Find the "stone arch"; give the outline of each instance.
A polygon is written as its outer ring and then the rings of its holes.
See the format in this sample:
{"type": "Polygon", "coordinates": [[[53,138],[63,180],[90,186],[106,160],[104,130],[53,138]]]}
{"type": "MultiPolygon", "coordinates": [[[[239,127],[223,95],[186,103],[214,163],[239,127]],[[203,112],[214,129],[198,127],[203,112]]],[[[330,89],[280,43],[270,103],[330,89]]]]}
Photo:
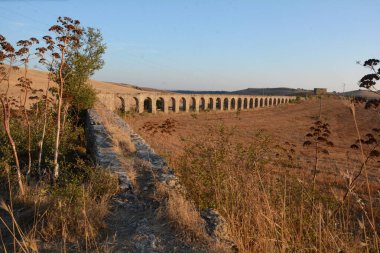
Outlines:
{"type": "Polygon", "coordinates": [[[255,98],[255,103],[254,107],[257,108],[259,107],[259,99],[257,98],[255,98]]]}
{"type": "Polygon", "coordinates": [[[228,110],[229,108],[229,102],[228,98],[224,98],[223,103],[223,110],[228,110]]]}
{"type": "Polygon", "coordinates": [[[138,98],[137,97],[133,97],[131,100],[130,111],[133,112],[139,112],[140,110],[140,103],[138,98]]]}
{"type": "Polygon", "coordinates": [[[165,109],[165,101],[163,97],[158,97],[156,101],[156,109],[157,111],[166,112],[165,109]]]}
{"type": "Polygon", "coordinates": [[[219,98],[216,98],[215,107],[216,110],[221,110],[222,108],[222,103],[221,98],[217,97],[219,98]]]}
{"type": "Polygon", "coordinates": [[[275,98],[273,98],[273,105],[277,105],[277,99],[275,98]]]}
{"type": "Polygon", "coordinates": [[[176,112],[177,112],[176,109],[177,111],[176,106],[176,100],[173,96],[172,98],[171,96],[169,105],[168,107],[169,111],[176,112]]]}
{"type": "Polygon", "coordinates": [[[179,103],[179,111],[186,112],[187,110],[186,111],[187,107],[187,102],[185,97],[181,97],[183,98],[180,98],[179,103]]]}
{"type": "Polygon", "coordinates": [[[238,98],[237,107],[238,110],[241,110],[242,108],[242,99],[240,98],[238,98]]]}
{"type": "Polygon", "coordinates": [[[231,98],[230,103],[231,103],[231,107],[230,108],[234,110],[236,109],[236,102],[235,98],[231,98]]]}
{"type": "Polygon", "coordinates": [[[269,98],[269,106],[270,106],[274,105],[272,103],[272,98],[269,98]]]}
{"type": "Polygon", "coordinates": [[[260,98],[260,107],[263,107],[264,106],[264,102],[263,98],[260,98]]]}
{"type": "Polygon", "coordinates": [[[248,109],[248,100],[249,99],[245,98],[243,100],[243,109],[248,109]]]}
{"type": "Polygon", "coordinates": [[[277,105],[280,104],[280,98],[277,98],[277,105]]]}
{"type": "Polygon", "coordinates": [[[288,103],[290,101],[287,99],[285,99],[285,103],[288,103]]]}
{"type": "Polygon", "coordinates": [[[196,99],[193,97],[191,97],[189,103],[189,107],[190,105],[189,109],[190,111],[195,112],[197,108],[197,106],[196,99]]]}
{"type": "Polygon", "coordinates": [[[153,103],[152,98],[148,97],[147,96],[144,100],[143,105],[143,112],[147,112],[152,113],[153,111],[153,103]]]}
{"type": "Polygon", "coordinates": [[[250,98],[249,103],[249,109],[253,109],[254,107],[254,102],[253,98],[250,98]]]}
{"type": "Polygon", "coordinates": [[[206,110],[206,102],[204,98],[202,97],[200,98],[199,107],[200,112],[202,109],[202,111],[206,110]]]}
{"type": "Polygon", "coordinates": [[[214,100],[211,96],[208,100],[208,109],[213,110],[214,108],[214,100]]]}
{"type": "Polygon", "coordinates": [[[126,106],[125,99],[123,97],[119,96],[117,96],[118,98],[119,99],[115,101],[117,101],[115,107],[116,105],[116,109],[124,113],[125,111],[126,113],[126,106]]]}
{"type": "Polygon", "coordinates": [[[264,101],[264,106],[267,107],[268,105],[268,98],[265,98],[264,101]]]}
{"type": "Polygon", "coordinates": [[[285,102],[283,97],[281,100],[281,104],[283,104],[285,102]]]}

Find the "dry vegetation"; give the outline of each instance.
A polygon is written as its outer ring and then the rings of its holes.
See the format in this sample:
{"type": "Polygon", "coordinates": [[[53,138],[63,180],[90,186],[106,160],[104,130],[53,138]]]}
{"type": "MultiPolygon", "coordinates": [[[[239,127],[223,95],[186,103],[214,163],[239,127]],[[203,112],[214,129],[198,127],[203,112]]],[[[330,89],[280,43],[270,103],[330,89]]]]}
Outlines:
{"type": "Polygon", "coordinates": [[[378,250],[377,224],[380,222],[378,189],[380,185],[377,172],[379,168],[378,154],[370,152],[377,149],[379,117],[375,110],[366,110],[362,104],[355,105],[356,126],[351,104],[336,98],[323,98],[321,116],[319,123],[320,104],[318,99],[268,109],[227,113],[206,112],[195,115],[182,114],[137,116],[130,116],[127,120],[157,151],[166,156],[188,190],[188,195],[200,208],[211,207],[218,209],[226,218],[230,226],[231,233],[240,250],[244,252],[273,252],[277,251],[326,252],[369,252],[378,250]],[[171,121],[170,129],[163,131],[159,127],[171,121]],[[358,131],[362,140],[358,142],[358,131]]]}
{"type": "MultiPolygon", "coordinates": [[[[56,24],[49,29],[53,37],[46,35],[39,40],[33,37],[27,40],[20,40],[13,46],[4,36],[0,35],[0,121],[1,125],[0,132],[0,249],[5,252],[37,252],[42,249],[53,251],[67,251],[68,248],[82,250],[97,249],[98,245],[96,241],[100,229],[104,227],[103,220],[109,210],[108,201],[117,190],[117,179],[109,171],[97,169],[86,152],[83,115],[86,109],[91,108],[96,98],[96,92],[87,82],[92,72],[102,67],[101,50],[97,55],[99,64],[93,66],[85,65],[79,79],[74,73],[77,66],[69,63],[70,53],[76,52],[70,56],[83,56],[81,63],[89,58],[79,48],[85,44],[78,43],[82,36],[102,36],[94,32],[89,32],[79,26],[80,22],[67,17],[59,17],[56,24]],[[30,59],[36,57],[40,65],[49,69],[49,74],[29,70],[30,59]]],[[[92,48],[103,47],[99,41],[92,48]]]]}
{"type": "Polygon", "coordinates": [[[122,154],[127,157],[131,155],[134,151],[135,153],[136,149],[130,138],[130,137],[126,131],[113,122],[114,118],[113,115],[110,115],[111,111],[105,110],[104,106],[98,103],[96,103],[94,107],[99,115],[100,115],[102,119],[102,123],[111,137],[112,137],[112,140],[115,145],[115,151],[120,154],[122,154]]]}
{"type": "MultiPolygon", "coordinates": [[[[139,90],[129,85],[124,85],[107,82],[103,82],[94,80],[89,80],[89,82],[92,86],[97,92],[108,93],[112,92],[113,93],[128,93],[126,94],[133,93],[144,92],[143,90],[139,90]]],[[[33,88],[46,90],[48,77],[48,72],[34,69],[28,69],[28,76],[33,82],[33,88]]],[[[24,68],[21,66],[19,70],[15,71],[11,76],[10,81],[10,86],[9,95],[13,96],[17,96],[19,93],[19,89],[16,85],[18,82],[18,78],[23,75],[24,68]]],[[[4,92],[6,88],[5,86],[0,86],[0,92],[4,92]]]]}
{"type": "MultiPolygon", "coordinates": [[[[309,100],[298,104],[291,104],[273,108],[248,111],[221,113],[209,112],[201,113],[195,116],[188,114],[173,114],[167,115],[163,114],[128,117],[126,121],[163,155],[170,158],[175,158],[182,154],[188,137],[207,133],[207,129],[221,125],[233,129],[234,137],[232,141],[237,143],[242,142],[249,143],[255,136],[257,132],[261,132],[269,137],[273,146],[273,153],[292,153],[291,148],[295,151],[293,159],[312,165],[314,161],[314,148],[304,148],[303,144],[309,129],[317,119],[319,114],[319,100],[309,100]],[[160,131],[159,127],[168,120],[174,123],[173,130],[168,133],[160,131]],[[276,145],[281,146],[280,150],[276,145]]],[[[331,135],[330,140],[335,144],[328,155],[323,155],[320,159],[322,166],[327,168],[321,172],[324,176],[324,181],[328,180],[334,182],[342,177],[336,167],[347,169],[351,168],[347,161],[347,150],[351,159],[359,160],[358,152],[349,148],[357,139],[354,122],[349,107],[338,99],[330,98],[322,101],[322,117],[330,125],[331,135]]],[[[364,109],[364,106],[358,106],[356,115],[359,129],[363,136],[377,127],[380,121],[376,111],[364,109]]],[[[372,170],[372,176],[377,176],[376,170],[372,170]]]]}

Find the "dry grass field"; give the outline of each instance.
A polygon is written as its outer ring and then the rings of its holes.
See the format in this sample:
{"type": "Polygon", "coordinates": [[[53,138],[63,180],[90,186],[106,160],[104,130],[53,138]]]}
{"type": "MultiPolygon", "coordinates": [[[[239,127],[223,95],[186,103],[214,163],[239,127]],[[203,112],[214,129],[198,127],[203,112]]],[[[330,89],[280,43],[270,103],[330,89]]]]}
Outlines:
{"type": "MultiPolygon", "coordinates": [[[[124,85],[108,82],[103,82],[94,80],[90,80],[90,82],[93,86],[98,92],[107,93],[135,93],[144,92],[144,89],[137,89],[129,85],[124,85]]],[[[33,69],[29,69],[27,74],[28,78],[32,80],[32,88],[37,89],[41,89],[45,90],[47,86],[47,82],[48,78],[47,72],[33,69]]],[[[19,95],[19,87],[16,86],[17,82],[17,79],[23,75],[23,68],[20,68],[17,72],[13,72],[10,79],[10,92],[9,90],[10,95],[19,95]]],[[[5,81],[0,87],[0,92],[5,91],[6,87],[5,81]]]]}
{"type": "MultiPolygon", "coordinates": [[[[271,138],[273,146],[277,145],[286,148],[287,143],[295,145],[295,157],[304,162],[313,163],[314,152],[312,147],[303,147],[305,137],[313,123],[319,116],[319,101],[315,99],[296,104],[289,104],[271,108],[258,109],[253,111],[229,112],[202,112],[198,114],[161,114],[153,115],[149,114],[129,116],[127,120],[139,134],[143,136],[157,151],[172,160],[181,153],[185,144],[184,139],[207,132],[211,128],[222,124],[230,128],[234,128],[234,142],[248,142],[260,131],[267,135],[271,138]],[[150,130],[143,126],[159,125],[169,119],[174,119],[174,132],[168,133],[154,132],[154,128],[150,130]]],[[[330,140],[334,143],[334,147],[329,148],[329,155],[323,155],[321,159],[326,170],[321,172],[332,181],[343,178],[338,172],[343,169],[353,169],[351,162],[357,158],[359,152],[349,148],[358,139],[355,129],[353,117],[348,106],[339,99],[333,98],[324,98],[322,102],[322,117],[330,126],[331,135],[330,140]]],[[[357,121],[362,137],[380,125],[380,118],[374,110],[366,110],[362,104],[356,107],[357,121]]],[[[376,169],[371,170],[371,174],[376,181],[378,177],[377,170],[380,166],[376,165],[376,169]]]]}
{"type": "MultiPolygon", "coordinates": [[[[189,195],[199,207],[213,207],[220,211],[227,220],[231,230],[232,237],[242,252],[369,252],[378,250],[376,231],[380,220],[378,192],[380,188],[378,172],[380,168],[378,154],[374,154],[366,163],[366,169],[363,173],[360,151],[351,147],[358,139],[355,123],[348,101],[337,98],[322,98],[321,120],[329,125],[330,136],[326,138],[333,143],[325,148],[329,152],[319,152],[317,160],[315,145],[305,146],[306,136],[319,118],[320,104],[318,99],[312,99],[296,104],[281,105],[277,107],[237,112],[204,112],[197,114],[159,114],[127,115],[126,119],[138,133],[142,135],[157,152],[166,157],[185,185],[189,195]],[[230,131],[234,133],[228,137],[225,133],[230,131]],[[366,181],[372,191],[369,195],[366,181]],[[318,164],[316,173],[314,169],[316,160],[318,164]],[[344,197],[349,188],[348,197],[344,197]],[[220,132],[221,126],[226,130],[220,132]],[[315,172],[315,184],[313,177],[315,172]]],[[[356,121],[363,142],[364,154],[367,155],[373,147],[379,147],[372,141],[370,145],[364,143],[369,132],[375,139],[379,139],[379,116],[375,110],[366,110],[361,103],[355,106],[356,121]]]]}

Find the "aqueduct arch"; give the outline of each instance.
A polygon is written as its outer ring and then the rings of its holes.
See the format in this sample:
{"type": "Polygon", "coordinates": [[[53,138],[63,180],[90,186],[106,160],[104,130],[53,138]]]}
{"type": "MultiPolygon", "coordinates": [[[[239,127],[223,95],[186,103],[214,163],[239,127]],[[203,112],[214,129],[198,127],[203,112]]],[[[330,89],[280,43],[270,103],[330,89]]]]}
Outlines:
{"type": "Polygon", "coordinates": [[[240,110],[242,109],[242,100],[243,99],[239,98],[238,98],[237,102],[238,100],[237,105],[237,109],[240,110]]]}
{"type": "Polygon", "coordinates": [[[216,98],[215,109],[217,110],[221,110],[222,109],[222,105],[221,98],[217,97],[219,98],[216,98]]]}
{"type": "Polygon", "coordinates": [[[179,103],[179,112],[188,112],[187,103],[186,99],[185,97],[181,97],[179,103]]]}
{"type": "Polygon", "coordinates": [[[176,101],[174,97],[170,97],[168,100],[170,101],[168,105],[168,111],[175,112],[177,112],[176,107],[176,101]]]}
{"type": "Polygon", "coordinates": [[[199,110],[202,111],[206,110],[206,101],[203,96],[202,98],[201,96],[199,104],[199,110]]]}
{"type": "Polygon", "coordinates": [[[152,113],[153,112],[153,108],[155,104],[153,103],[152,98],[148,97],[147,96],[144,100],[143,104],[143,108],[144,112],[152,113]]]}
{"type": "Polygon", "coordinates": [[[214,100],[211,96],[208,100],[208,109],[213,110],[214,108],[214,100]]]}
{"type": "Polygon", "coordinates": [[[197,103],[195,98],[193,97],[191,97],[190,100],[189,108],[191,112],[193,112],[197,111],[197,103]]]}
{"type": "Polygon", "coordinates": [[[243,100],[243,109],[248,109],[248,100],[249,99],[245,98],[243,100]]]}
{"type": "Polygon", "coordinates": [[[162,112],[167,112],[167,109],[165,107],[167,106],[164,98],[160,97],[159,96],[156,100],[156,110],[162,112]]]}
{"type": "Polygon", "coordinates": [[[158,112],[163,113],[196,112],[208,110],[215,111],[219,111],[248,110],[252,109],[272,106],[276,106],[291,102],[296,97],[284,96],[262,96],[240,95],[232,95],[226,94],[222,95],[204,94],[180,94],[152,92],[145,92],[143,93],[131,94],[97,93],[98,98],[105,106],[111,110],[119,110],[125,112],[132,112],[141,113],[145,112],[154,113],[158,112]]]}
{"type": "Polygon", "coordinates": [[[259,106],[259,99],[257,98],[255,98],[254,108],[258,108],[259,106]]]}
{"type": "Polygon", "coordinates": [[[237,109],[236,108],[236,102],[235,98],[231,98],[231,104],[230,108],[233,110],[237,109]]]}
{"type": "Polygon", "coordinates": [[[228,98],[224,98],[223,101],[223,110],[229,110],[229,103],[228,98]]]}

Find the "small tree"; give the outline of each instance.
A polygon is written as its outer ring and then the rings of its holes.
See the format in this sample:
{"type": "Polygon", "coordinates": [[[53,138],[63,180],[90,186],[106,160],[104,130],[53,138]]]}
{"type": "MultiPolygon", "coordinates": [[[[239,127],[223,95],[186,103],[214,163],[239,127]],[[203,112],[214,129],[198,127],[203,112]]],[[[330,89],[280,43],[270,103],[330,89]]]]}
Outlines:
{"type": "Polygon", "coordinates": [[[64,90],[65,96],[71,99],[71,105],[78,123],[79,113],[83,110],[91,108],[96,99],[96,93],[94,88],[88,83],[90,77],[94,75],[95,71],[101,69],[104,65],[104,61],[102,57],[105,51],[106,47],[103,41],[102,35],[98,29],[90,28],[85,28],[79,38],[81,47],[74,48],[74,50],[67,51],[66,62],[66,68],[63,70],[66,76],[66,84],[64,90]]]}
{"type": "Polygon", "coordinates": [[[368,68],[373,72],[369,74],[368,74],[361,78],[359,82],[359,86],[377,94],[380,94],[380,91],[375,87],[376,83],[380,80],[380,68],[376,69],[378,64],[380,64],[380,60],[376,59],[369,59],[364,62],[363,66],[368,68]]]}

